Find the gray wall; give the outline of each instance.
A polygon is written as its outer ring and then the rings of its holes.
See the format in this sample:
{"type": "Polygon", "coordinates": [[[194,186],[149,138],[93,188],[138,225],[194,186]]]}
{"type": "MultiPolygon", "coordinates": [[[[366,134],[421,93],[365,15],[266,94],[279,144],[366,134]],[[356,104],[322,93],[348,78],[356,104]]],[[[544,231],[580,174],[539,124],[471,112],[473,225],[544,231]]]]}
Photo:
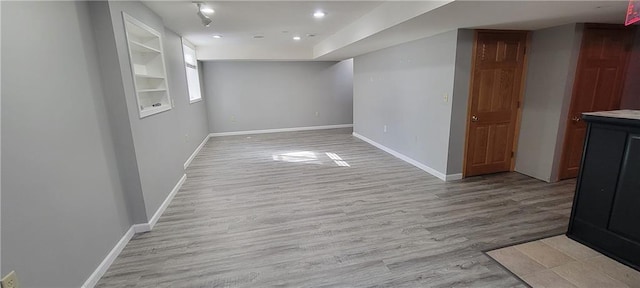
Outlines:
{"type": "Polygon", "coordinates": [[[209,126],[211,132],[225,132],[328,125],[353,123],[353,71],[353,65],[351,59],[339,62],[204,62],[203,71],[205,92],[204,96],[207,102],[209,114],[209,126]]]}
{"type": "MultiPolygon", "coordinates": [[[[177,115],[178,126],[177,137],[179,137],[182,143],[179,147],[180,149],[181,161],[182,165],[187,159],[201,143],[205,137],[209,134],[206,105],[205,101],[196,102],[191,104],[189,99],[186,76],[184,59],[181,39],[179,35],[170,30],[165,29],[165,41],[166,65],[169,72],[169,85],[171,95],[175,104],[174,109],[177,115]]],[[[201,63],[199,69],[202,69],[201,63]]]]}
{"type": "Polygon", "coordinates": [[[621,105],[621,109],[635,109],[640,110],[640,81],[637,80],[640,76],[640,29],[636,29],[636,34],[627,72],[627,79],[625,83],[621,105]]]}
{"type": "MultiPolygon", "coordinates": [[[[2,245],[1,236],[0,237],[0,273],[2,273],[2,252],[1,254],[2,248],[1,250],[2,245]]],[[[3,205],[0,205],[0,235],[2,235],[1,230],[2,232],[1,226],[2,228],[1,214],[2,216],[1,210],[1,206],[3,205]]],[[[1,89],[2,86],[0,82],[0,120],[1,118],[1,89]]],[[[1,16],[2,6],[2,2],[0,2],[0,18],[1,16]]],[[[0,203],[2,203],[1,198],[1,187],[2,185],[0,184],[0,203]]],[[[1,136],[0,138],[0,157],[1,155],[1,136]]],[[[0,166],[0,182],[1,184],[1,164],[0,166]]],[[[0,67],[0,79],[2,79],[1,72],[1,64],[0,67]]],[[[1,57],[1,46],[0,44],[0,59],[1,57]]],[[[0,32],[2,26],[0,20],[0,32]]],[[[0,132],[1,130],[1,120],[0,122],[0,132]]],[[[1,162],[1,156],[0,158],[0,164],[1,162]]]]}
{"type": "Polygon", "coordinates": [[[354,128],[355,132],[411,158],[444,174],[447,170],[452,104],[451,100],[454,90],[454,73],[456,54],[457,30],[444,33],[359,56],[354,59],[354,128]],[[444,101],[445,96],[449,97],[449,101],[444,101]],[[382,131],[386,124],[387,132],[382,131]]]}
{"type": "Polygon", "coordinates": [[[2,7],[2,70],[13,72],[2,75],[2,180],[2,242],[3,274],[16,269],[23,287],[79,287],[130,226],[133,218],[127,209],[115,158],[115,151],[104,103],[96,53],[87,4],[80,2],[3,2],[2,7]]]}
{"type": "Polygon", "coordinates": [[[183,166],[189,155],[185,155],[190,147],[196,147],[205,137],[201,130],[202,126],[184,131],[183,128],[193,121],[206,121],[203,102],[188,104],[184,66],[177,67],[180,61],[177,57],[182,58],[182,49],[178,42],[179,38],[172,32],[165,32],[161,18],[139,2],[116,1],[109,3],[120,67],[131,127],[147,217],[152,217],[184,173],[183,166]],[[123,11],[163,34],[169,89],[175,107],[171,110],[140,119],[137,107],[132,74],[127,47],[124,26],[122,18],[123,11]]]}
{"type": "Polygon", "coordinates": [[[557,181],[559,165],[568,110],[570,103],[574,77],[581,40],[581,25],[570,24],[541,30],[533,32],[528,57],[528,69],[526,78],[521,125],[517,150],[515,170],[523,174],[549,182],[557,181]]]}
{"type": "Polygon", "coordinates": [[[114,37],[113,25],[111,25],[111,15],[107,1],[94,1],[89,3],[90,16],[92,20],[93,34],[98,52],[98,59],[105,105],[116,151],[116,160],[120,177],[122,181],[122,188],[126,193],[128,210],[133,216],[133,223],[147,223],[147,215],[145,208],[140,178],[130,123],[130,119],[124,94],[124,86],[118,61],[118,54],[114,37]]]}
{"type": "Polygon", "coordinates": [[[463,173],[464,150],[466,141],[467,111],[472,63],[473,46],[474,38],[474,31],[467,29],[459,29],[456,50],[454,82],[452,105],[451,121],[447,170],[447,175],[459,174],[463,173]]]}
{"type": "Polygon", "coordinates": [[[9,213],[10,217],[2,217],[2,275],[16,269],[23,287],[80,287],[132,224],[148,222],[184,172],[183,164],[208,133],[205,101],[189,104],[181,41],[177,34],[164,29],[159,17],[138,2],[4,2],[2,12],[2,69],[13,71],[2,78],[2,145],[2,154],[11,156],[2,158],[2,213],[9,213]],[[122,10],[164,33],[164,45],[170,92],[175,104],[172,110],[140,119],[136,107],[122,18],[122,10]]]}

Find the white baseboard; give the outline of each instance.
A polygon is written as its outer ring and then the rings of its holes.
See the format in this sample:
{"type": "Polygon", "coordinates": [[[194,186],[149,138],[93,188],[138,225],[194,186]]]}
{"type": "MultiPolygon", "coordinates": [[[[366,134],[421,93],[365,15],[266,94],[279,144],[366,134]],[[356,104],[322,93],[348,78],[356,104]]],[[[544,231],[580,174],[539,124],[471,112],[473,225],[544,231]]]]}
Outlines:
{"type": "Polygon", "coordinates": [[[190,156],[184,164],[184,169],[187,169],[188,167],[196,156],[197,156],[200,151],[204,146],[211,136],[209,135],[207,135],[202,142],[195,150],[190,156]]]}
{"type": "Polygon", "coordinates": [[[451,181],[463,179],[463,175],[462,173],[458,173],[456,174],[450,174],[446,175],[446,180],[444,181],[451,181]]]}
{"type": "Polygon", "coordinates": [[[153,229],[153,228],[172,200],[177,192],[179,191],[181,187],[184,183],[188,175],[184,174],[183,175],[162,204],[150,220],[148,224],[149,226],[149,231],[153,229]]]}
{"type": "Polygon", "coordinates": [[[149,223],[139,223],[141,224],[136,224],[132,225],[135,234],[148,232],[151,231],[151,227],[149,223]]]}
{"type": "Polygon", "coordinates": [[[407,156],[385,146],[370,139],[355,132],[353,132],[353,136],[366,142],[374,146],[379,149],[384,151],[412,165],[440,179],[444,181],[450,181],[455,180],[462,179],[462,174],[454,174],[448,175],[444,174],[413,159],[407,156]]]}
{"type": "Polygon", "coordinates": [[[81,287],[84,288],[93,288],[115,260],[128,243],[135,233],[134,228],[135,224],[126,232],[111,251],[107,255],[104,259],[90,276],[81,287]]]}
{"type": "Polygon", "coordinates": [[[174,197],[186,180],[187,175],[183,173],[183,175],[162,204],[153,216],[148,223],[133,224],[116,245],[109,253],[96,269],[85,282],[82,286],[82,288],[93,288],[105,273],[133,236],[138,233],[142,233],[151,231],[174,197]]]}
{"type": "Polygon", "coordinates": [[[289,132],[305,131],[316,130],[333,129],[342,128],[352,128],[354,124],[342,124],[338,125],[313,126],[305,127],[282,128],[276,129],[256,130],[238,131],[230,132],[210,133],[209,135],[210,137],[231,136],[241,135],[260,134],[270,133],[289,132]]]}

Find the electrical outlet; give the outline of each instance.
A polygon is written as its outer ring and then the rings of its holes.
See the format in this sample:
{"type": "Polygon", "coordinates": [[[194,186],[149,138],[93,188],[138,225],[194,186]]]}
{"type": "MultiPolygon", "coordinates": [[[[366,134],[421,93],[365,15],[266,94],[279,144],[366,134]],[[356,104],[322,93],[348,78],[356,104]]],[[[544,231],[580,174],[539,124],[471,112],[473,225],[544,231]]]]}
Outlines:
{"type": "Polygon", "coordinates": [[[319,112],[316,111],[315,114],[316,118],[317,117],[319,116],[319,112]]]}
{"type": "Polygon", "coordinates": [[[445,93],[443,97],[443,101],[446,103],[447,101],[448,103],[449,97],[448,93],[445,93]]]}
{"type": "Polygon", "coordinates": [[[10,273],[3,278],[2,279],[0,283],[2,284],[2,288],[19,288],[18,282],[17,280],[17,276],[15,272],[16,271],[11,271],[10,273]]]}
{"type": "Polygon", "coordinates": [[[234,123],[236,122],[236,118],[234,114],[232,117],[231,115],[231,122],[234,123]]]}
{"type": "Polygon", "coordinates": [[[386,133],[387,131],[387,125],[384,125],[383,128],[383,132],[386,133]]]}
{"type": "Polygon", "coordinates": [[[185,134],[185,143],[188,143],[189,141],[189,135],[187,134],[185,134]]]}

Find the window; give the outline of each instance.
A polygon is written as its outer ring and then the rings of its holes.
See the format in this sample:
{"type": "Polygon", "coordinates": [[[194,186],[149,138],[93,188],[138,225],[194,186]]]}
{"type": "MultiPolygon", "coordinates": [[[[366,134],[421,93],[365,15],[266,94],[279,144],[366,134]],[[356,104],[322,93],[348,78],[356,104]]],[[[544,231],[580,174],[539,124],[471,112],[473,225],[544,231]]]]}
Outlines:
{"type": "Polygon", "coordinates": [[[188,91],[190,103],[194,103],[200,101],[202,98],[200,86],[200,82],[196,54],[195,50],[192,45],[187,42],[183,39],[183,48],[185,63],[186,75],[188,87],[188,91]]]}

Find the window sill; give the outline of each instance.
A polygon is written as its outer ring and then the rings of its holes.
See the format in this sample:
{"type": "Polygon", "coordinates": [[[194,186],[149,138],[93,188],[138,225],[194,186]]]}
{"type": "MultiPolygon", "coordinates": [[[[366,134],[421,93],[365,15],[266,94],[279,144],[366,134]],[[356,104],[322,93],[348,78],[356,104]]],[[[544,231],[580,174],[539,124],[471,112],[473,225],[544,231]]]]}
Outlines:
{"type": "Polygon", "coordinates": [[[202,98],[198,98],[200,99],[190,100],[190,104],[192,104],[202,101],[202,98]]]}

